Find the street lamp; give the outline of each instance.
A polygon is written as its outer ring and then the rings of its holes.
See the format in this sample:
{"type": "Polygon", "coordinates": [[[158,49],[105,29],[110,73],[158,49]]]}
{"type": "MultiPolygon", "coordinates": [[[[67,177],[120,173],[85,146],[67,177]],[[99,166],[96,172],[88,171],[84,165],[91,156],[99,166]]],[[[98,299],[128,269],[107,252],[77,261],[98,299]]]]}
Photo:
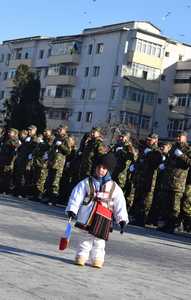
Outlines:
{"type": "MultiPolygon", "coordinates": [[[[138,115],[138,120],[137,133],[137,137],[139,140],[140,134],[141,124],[143,112],[144,104],[144,97],[141,97],[141,99],[138,115]]],[[[137,83],[132,80],[127,76],[123,76],[124,79],[130,82],[131,82],[139,88],[144,91],[145,91],[145,87],[144,89],[143,86],[137,83]]]]}

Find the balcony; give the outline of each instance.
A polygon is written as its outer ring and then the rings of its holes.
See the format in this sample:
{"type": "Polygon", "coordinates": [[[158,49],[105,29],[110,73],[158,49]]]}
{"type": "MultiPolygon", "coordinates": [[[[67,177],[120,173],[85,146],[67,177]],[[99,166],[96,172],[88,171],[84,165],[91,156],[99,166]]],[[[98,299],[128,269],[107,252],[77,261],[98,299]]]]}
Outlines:
{"type": "Polygon", "coordinates": [[[9,63],[9,67],[12,68],[16,68],[20,65],[22,64],[26,65],[30,67],[32,66],[32,60],[30,59],[11,59],[9,63]]]}
{"type": "Polygon", "coordinates": [[[43,101],[43,105],[46,107],[59,108],[72,108],[73,104],[72,101],[72,97],[57,98],[45,96],[43,101]]]}
{"type": "Polygon", "coordinates": [[[64,75],[55,75],[53,76],[49,75],[47,79],[47,85],[64,85],[75,86],[76,84],[77,77],[76,76],[64,75]]]}
{"type": "Polygon", "coordinates": [[[67,54],[55,55],[51,55],[48,60],[48,62],[51,66],[53,64],[68,63],[75,64],[79,64],[80,60],[80,55],[76,53],[72,54],[67,54]]]}

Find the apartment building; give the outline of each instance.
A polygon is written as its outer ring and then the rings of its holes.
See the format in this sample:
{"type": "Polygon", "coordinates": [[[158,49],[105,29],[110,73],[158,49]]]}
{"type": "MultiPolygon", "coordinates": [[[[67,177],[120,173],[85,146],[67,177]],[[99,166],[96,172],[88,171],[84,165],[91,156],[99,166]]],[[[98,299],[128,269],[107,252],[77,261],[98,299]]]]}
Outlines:
{"type": "Polygon", "coordinates": [[[9,93],[13,85],[12,81],[17,67],[20,63],[25,63],[39,74],[41,81],[41,99],[46,109],[48,126],[54,128],[61,123],[67,124],[72,133],[79,135],[90,130],[94,126],[112,126],[116,124],[123,124],[134,134],[140,133],[140,136],[145,136],[151,131],[158,132],[162,138],[172,138],[178,130],[189,129],[189,105],[184,104],[183,98],[186,97],[188,104],[190,97],[190,87],[189,82],[180,82],[180,79],[189,81],[191,70],[191,45],[180,43],[162,35],[159,28],[149,22],[141,21],[133,21],[94,28],[85,29],[81,34],[77,35],[51,38],[37,37],[5,41],[0,46],[0,103],[2,103],[9,93]],[[176,111],[169,111],[168,97],[178,99],[176,111]]]}

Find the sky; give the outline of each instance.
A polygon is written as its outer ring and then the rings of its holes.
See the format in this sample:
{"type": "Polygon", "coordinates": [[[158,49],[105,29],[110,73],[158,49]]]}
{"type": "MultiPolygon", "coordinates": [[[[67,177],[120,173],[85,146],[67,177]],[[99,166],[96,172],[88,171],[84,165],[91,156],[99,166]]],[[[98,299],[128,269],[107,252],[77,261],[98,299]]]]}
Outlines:
{"type": "Polygon", "coordinates": [[[163,35],[182,42],[191,43],[191,0],[104,0],[16,0],[9,0],[1,2],[0,31],[0,42],[10,39],[39,35],[51,37],[75,34],[79,34],[83,29],[93,27],[135,20],[144,20],[149,21],[161,29],[163,35]]]}

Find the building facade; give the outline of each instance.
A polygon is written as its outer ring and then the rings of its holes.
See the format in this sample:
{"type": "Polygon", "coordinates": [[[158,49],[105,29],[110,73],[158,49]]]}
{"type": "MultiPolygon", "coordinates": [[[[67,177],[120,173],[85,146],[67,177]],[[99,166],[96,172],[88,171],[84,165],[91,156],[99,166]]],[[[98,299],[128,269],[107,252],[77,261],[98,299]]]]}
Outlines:
{"type": "MultiPolygon", "coordinates": [[[[177,42],[161,35],[160,30],[149,22],[139,21],[134,21],[87,29],[78,35],[48,38],[36,37],[4,41],[0,48],[0,104],[2,109],[3,101],[8,97],[13,86],[13,80],[18,64],[26,64],[37,73],[41,81],[41,100],[46,109],[48,127],[54,128],[63,123],[68,125],[70,131],[77,136],[89,131],[94,126],[101,126],[107,129],[121,124],[135,135],[145,137],[149,132],[155,131],[163,138],[173,138],[177,131],[189,129],[191,124],[189,119],[190,109],[190,104],[191,52],[191,45],[177,42]],[[169,110],[169,100],[173,98],[178,102],[175,110],[169,110]]],[[[1,113],[1,121],[3,124],[3,113],[1,113]]]]}

